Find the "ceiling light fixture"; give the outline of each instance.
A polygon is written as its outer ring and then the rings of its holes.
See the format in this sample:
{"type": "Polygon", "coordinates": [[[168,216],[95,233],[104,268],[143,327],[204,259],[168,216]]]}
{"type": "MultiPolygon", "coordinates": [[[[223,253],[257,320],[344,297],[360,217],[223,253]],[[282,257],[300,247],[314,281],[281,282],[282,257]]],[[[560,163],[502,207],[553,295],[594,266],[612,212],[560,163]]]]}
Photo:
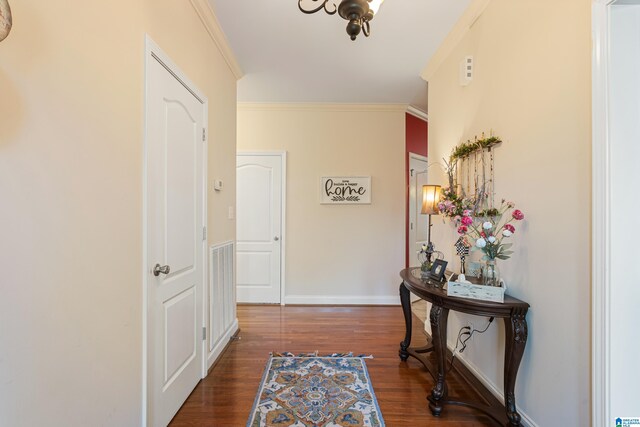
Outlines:
{"type": "Polygon", "coordinates": [[[355,40],[361,30],[367,38],[370,34],[370,22],[374,17],[384,0],[340,0],[337,6],[338,0],[310,0],[314,6],[308,9],[303,7],[303,0],[299,0],[299,9],[306,14],[312,14],[324,9],[327,14],[333,15],[337,12],[344,19],[349,21],[346,30],[352,40],[355,40]]]}

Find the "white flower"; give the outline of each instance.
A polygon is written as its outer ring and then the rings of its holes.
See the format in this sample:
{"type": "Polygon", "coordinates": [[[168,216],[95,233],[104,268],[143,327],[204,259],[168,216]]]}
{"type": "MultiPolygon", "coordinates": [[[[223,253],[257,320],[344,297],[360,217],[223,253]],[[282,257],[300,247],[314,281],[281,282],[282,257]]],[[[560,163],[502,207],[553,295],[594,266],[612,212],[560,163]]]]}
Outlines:
{"type": "Polygon", "coordinates": [[[487,240],[488,240],[488,242],[492,244],[495,243],[496,239],[494,236],[489,236],[487,240]]]}
{"type": "Polygon", "coordinates": [[[476,246],[479,248],[484,248],[486,245],[487,243],[484,238],[480,238],[476,240],[476,246]]]}
{"type": "Polygon", "coordinates": [[[510,237],[512,234],[512,232],[508,230],[503,230],[502,234],[503,234],[504,237],[510,237]]]}
{"type": "Polygon", "coordinates": [[[494,225],[490,222],[488,221],[483,223],[483,228],[486,230],[488,230],[492,228],[493,226],[494,225]]]}

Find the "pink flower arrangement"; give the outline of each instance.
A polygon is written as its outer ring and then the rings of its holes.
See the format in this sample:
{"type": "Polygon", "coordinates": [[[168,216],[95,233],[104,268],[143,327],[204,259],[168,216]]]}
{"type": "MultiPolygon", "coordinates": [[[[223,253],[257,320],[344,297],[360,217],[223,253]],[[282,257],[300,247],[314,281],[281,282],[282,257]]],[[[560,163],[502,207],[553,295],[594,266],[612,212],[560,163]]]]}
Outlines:
{"type": "Polygon", "coordinates": [[[497,216],[473,218],[471,211],[465,210],[462,217],[459,221],[458,233],[462,235],[466,235],[475,241],[475,246],[484,252],[484,259],[491,260],[500,259],[507,260],[514,251],[507,250],[513,245],[510,243],[504,243],[503,239],[511,237],[515,233],[516,229],[511,222],[524,220],[524,216],[523,212],[517,209],[513,210],[510,217],[505,216],[506,211],[515,207],[514,202],[507,202],[503,200],[497,216]],[[501,222],[503,218],[508,218],[502,224],[501,222]]]}
{"type": "Polygon", "coordinates": [[[475,201],[471,198],[463,198],[457,195],[455,189],[448,187],[442,187],[442,198],[438,204],[438,209],[443,216],[450,218],[457,222],[458,222],[458,218],[464,217],[464,213],[471,214],[475,201]]]}
{"type": "Polygon", "coordinates": [[[462,225],[467,226],[469,226],[473,224],[473,219],[470,215],[470,212],[469,214],[462,217],[461,220],[462,225]]]}

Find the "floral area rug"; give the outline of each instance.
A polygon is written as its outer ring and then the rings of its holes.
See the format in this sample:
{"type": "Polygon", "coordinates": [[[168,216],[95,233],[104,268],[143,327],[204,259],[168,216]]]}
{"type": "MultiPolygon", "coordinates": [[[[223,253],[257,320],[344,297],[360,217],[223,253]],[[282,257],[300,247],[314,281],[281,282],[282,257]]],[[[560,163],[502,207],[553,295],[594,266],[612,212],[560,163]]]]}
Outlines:
{"type": "Polygon", "coordinates": [[[371,356],[354,356],[350,353],[320,357],[315,353],[299,355],[273,353],[268,362],[246,427],[384,427],[384,422],[370,382],[364,359],[371,356]]]}

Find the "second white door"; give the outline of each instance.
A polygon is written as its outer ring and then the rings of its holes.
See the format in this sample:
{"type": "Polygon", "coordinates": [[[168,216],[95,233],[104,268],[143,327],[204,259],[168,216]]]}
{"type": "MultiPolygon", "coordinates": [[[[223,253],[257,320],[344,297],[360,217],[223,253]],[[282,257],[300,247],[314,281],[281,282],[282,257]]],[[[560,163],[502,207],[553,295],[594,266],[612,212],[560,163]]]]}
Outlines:
{"type": "Polygon", "coordinates": [[[252,155],[238,154],[237,162],[237,301],[243,303],[281,303],[282,196],[283,186],[282,180],[283,155],[252,155]]]}

